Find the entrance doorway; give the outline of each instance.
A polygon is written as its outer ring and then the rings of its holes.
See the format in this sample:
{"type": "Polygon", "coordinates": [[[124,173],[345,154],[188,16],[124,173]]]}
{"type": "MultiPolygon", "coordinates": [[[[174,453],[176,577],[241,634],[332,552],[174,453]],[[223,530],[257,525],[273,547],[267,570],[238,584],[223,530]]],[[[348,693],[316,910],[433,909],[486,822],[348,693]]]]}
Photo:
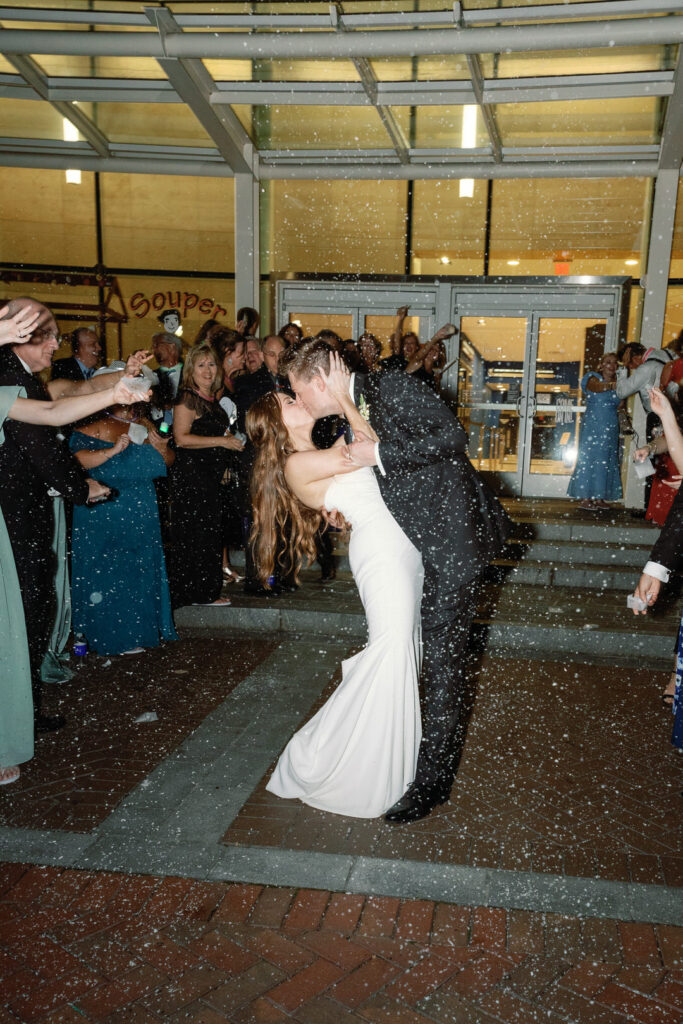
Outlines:
{"type": "Polygon", "coordinates": [[[579,382],[587,371],[596,368],[603,352],[616,350],[626,337],[630,278],[499,278],[495,279],[435,278],[386,279],[364,278],[325,280],[307,277],[277,282],[277,323],[300,319],[309,333],[328,325],[344,337],[356,337],[369,329],[383,342],[385,355],[399,305],[410,306],[404,330],[415,330],[425,342],[441,324],[451,321],[460,332],[447,343],[447,368],[442,381],[442,396],[451,404],[470,435],[469,455],[474,465],[487,476],[499,492],[526,497],[564,497],[577,457],[584,404],[579,382]]]}

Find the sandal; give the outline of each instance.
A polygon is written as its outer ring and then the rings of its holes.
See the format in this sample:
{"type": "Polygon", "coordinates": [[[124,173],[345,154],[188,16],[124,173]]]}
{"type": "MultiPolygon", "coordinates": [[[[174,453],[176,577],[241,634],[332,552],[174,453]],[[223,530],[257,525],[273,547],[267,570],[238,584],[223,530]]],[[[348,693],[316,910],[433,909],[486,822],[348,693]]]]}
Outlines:
{"type": "Polygon", "coordinates": [[[17,766],[7,766],[9,767],[0,768],[0,785],[7,785],[16,782],[20,776],[20,768],[17,766]]]}
{"type": "Polygon", "coordinates": [[[223,567],[223,574],[226,582],[231,584],[234,583],[240,583],[244,581],[244,576],[241,576],[230,567],[223,567]]]}
{"type": "Polygon", "coordinates": [[[194,602],[192,606],[227,606],[231,605],[231,601],[229,598],[225,598],[221,597],[212,602],[194,602]]]}
{"type": "Polygon", "coordinates": [[[598,506],[592,501],[587,499],[580,502],[578,506],[580,509],[587,510],[595,510],[598,506]]]}
{"type": "Polygon", "coordinates": [[[661,701],[665,708],[672,708],[674,701],[675,687],[676,673],[672,673],[669,683],[666,689],[661,694],[661,701]]]}

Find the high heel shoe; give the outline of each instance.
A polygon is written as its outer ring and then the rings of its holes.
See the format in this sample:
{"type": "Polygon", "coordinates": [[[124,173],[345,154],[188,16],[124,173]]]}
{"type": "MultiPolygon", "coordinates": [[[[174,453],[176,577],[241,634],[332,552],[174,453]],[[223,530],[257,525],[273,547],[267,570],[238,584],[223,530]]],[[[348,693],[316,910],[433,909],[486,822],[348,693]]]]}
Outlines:
{"type": "Polygon", "coordinates": [[[223,567],[223,575],[226,583],[240,583],[244,581],[244,576],[240,575],[229,567],[223,567]]]}

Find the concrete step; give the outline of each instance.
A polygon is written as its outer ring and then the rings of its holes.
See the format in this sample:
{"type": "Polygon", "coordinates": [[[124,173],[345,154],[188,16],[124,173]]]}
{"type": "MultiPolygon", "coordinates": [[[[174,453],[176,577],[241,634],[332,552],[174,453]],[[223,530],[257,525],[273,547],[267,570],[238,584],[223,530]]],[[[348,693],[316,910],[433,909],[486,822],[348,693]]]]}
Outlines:
{"type": "Polygon", "coordinates": [[[528,541],[514,541],[507,545],[503,558],[520,562],[528,560],[534,562],[547,562],[557,566],[572,566],[578,564],[586,564],[608,568],[619,566],[629,566],[635,568],[642,568],[651,550],[651,545],[607,542],[593,542],[573,540],[532,540],[528,541]]]}
{"type": "Polygon", "coordinates": [[[557,565],[544,561],[536,561],[526,558],[521,561],[503,559],[497,560],[488,567],[486,574],[486,582],[494,584],[512,583],[548,587],[567,587],[577,589],[607,590],[625,592],[633,592],[640,570],[645,563],[645,557],[637,569],[630,566],[598,566],[587,563],[577,563],[570,565],[557,565]]]}
{"type": "MultiPolygon", "coordinates": [[[[508,582],[484,586],[476,620],[476,631],[487,652],[508,656],[531,656],[571,662],[609,663],[667,668],[672,664],[681,611],[674,600],[663,604],[647,617],[635,616],[626,608],[624,592],[581,590],[561,586],[547,587],[508,582]]],[[[326,637],[347,636],[352,644],[366,640],[366,621],[352,577],[342,571],[333,584],[321,586],[316,572],[303,573],[301,588],[296,593],[275,598],[257,598],[244,595],[238,587],[230,586],[223,591],[234,601],[230,607],[190,607],[177,610],[175,623],[183,631],[197,632],[216,637],[237,632],[267,634],[275,632],[318,635],[323,645],[326,637]]]]}

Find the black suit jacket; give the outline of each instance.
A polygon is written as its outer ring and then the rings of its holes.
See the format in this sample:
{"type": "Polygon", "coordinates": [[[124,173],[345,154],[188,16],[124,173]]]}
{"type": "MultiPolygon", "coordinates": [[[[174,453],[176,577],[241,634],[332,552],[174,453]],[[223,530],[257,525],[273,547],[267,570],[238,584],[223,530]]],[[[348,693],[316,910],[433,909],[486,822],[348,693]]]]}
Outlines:
{"type": "Polygon", "coordinates": [[[241,432],[245,432],[245,419],[247,410],[262,396],[275,390],[282,390],[292,393],[287,378],[277,375],[274,380],[264,363],[255,372],[238,377],[235,381],[235,390],[233,396],[238,412],[238,427],[241,432]]]}
{"type": "Polygon", "coordinates": [[[86,379],[75,357],[74,356],[57,360],[52,365],[51,380],[64,379],[79,381],[86,379]]]}
{"type": "MultiPolygon", "coordinates": [[[[86,475],[80,465],[53,428],[8,421],[4,424],[5,442],[0,447],[0,504],[7,520],[11,519],[28,538],[33,538],[40,522],[49,532],[48,543],[51,543],[52,500],[47,493],[50,487],[77,504],[84,504],[89,496],[86,475]]],[[[19,385],[25,389],[28,399],[49,400],[49,395],[39,378],[25,369],[17,356],[6,346],[0,349],[0,385],[19,385]]]]}
{"type": "Polygon", "coordinates": [[[679,569],[683,555],[683,488],[678,489],[661,532],[650,553],[650,560],[661,564],[671,570],[679,569]]]}
{"type": "Polygon", "coordinates": [[[379,439],[379,455],[386,475],[375,469],[384,500],[404,532],[421,552],[425,563],[458,586],[476,577],[489,562],[499,554],[510,531],[510,520],[498,501],[471,464],[467,455],[467,435],[457,418],[431,389],[408,374],[389,372],[365,376],[356,374],[354,381],[354,399],[358,407],[365,398],[370,422],[379,439]]]}

